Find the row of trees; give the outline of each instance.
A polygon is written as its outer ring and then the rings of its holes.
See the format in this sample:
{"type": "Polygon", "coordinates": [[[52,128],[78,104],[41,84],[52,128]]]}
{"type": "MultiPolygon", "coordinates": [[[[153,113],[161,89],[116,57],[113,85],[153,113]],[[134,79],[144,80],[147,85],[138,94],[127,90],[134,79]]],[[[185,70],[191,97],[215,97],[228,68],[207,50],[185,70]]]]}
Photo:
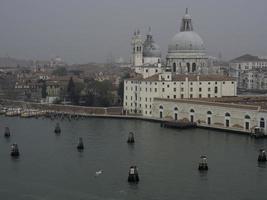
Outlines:
{"type": "Polygon", "coordinates": [[[94,106],[110,106],[113,104],[114,96],[112,93],[112,85],[111,81],[106,80],[104,81],[97,81],[93,79],[87,79],[82,83],[74,83],[72,77],[69,81],[67,88],[67,98],[71,103],[75,105],[94,106]]]}
{"type": "MultiPolygon", "coordinates": [[[[106,106],[104,107],[111,106],[117,104],[121,105],[124,93],[124,79],[131,77],[127,72],[122,78],[117,89],[117,92],[113,93],[111,91],[116,91],[113,87],[112,82],[108,80],[100,81],[95,80],[91,78],[85,79],[84,82],[74,82],[73,78],[71,77],[66,87],[65,88],[61,88],[60,97],[61,100],[65,100],[69,102],[73,105],[96,106],[106,106]],[[116,94],[118,101],[114,103],[114,97],[116,94]]],[[[47,97],[47,85],[45,81],[42,81],[41,94],[43,99],[47,97]]],[[[54,73],[58,75],[61,74],[61,75],[65,74],[65,68],[58,68],[54,73]]]]}

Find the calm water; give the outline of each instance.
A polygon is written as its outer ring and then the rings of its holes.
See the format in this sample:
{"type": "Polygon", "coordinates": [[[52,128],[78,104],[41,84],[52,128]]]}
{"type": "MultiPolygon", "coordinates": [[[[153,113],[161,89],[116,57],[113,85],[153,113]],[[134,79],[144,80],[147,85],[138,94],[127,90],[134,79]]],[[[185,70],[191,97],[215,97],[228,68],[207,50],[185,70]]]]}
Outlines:
{"type": "Polygon", "coordinates": [[[165,129],[154,123],[138,121],[107,119],[89,119],[69,122],[65,121],[60,122],[62,131],[61,136],[56,136],[53,132],[56,121],[38,119],[25,119],[0,117],[1,136],[0,141],[0,199],[33,200],[75,200],[123,200],[127,199],[140,200],[179,200],[184,199],[188,200],[241,199],[247,200],[251,199],[262,200],[267,200],[267,168],[257,164],[258,149],[263,147],[267,149],[267,140],[255,140],[245,136],[213,131],[197,129],[191,130],[185,130],[165,129]],[[131,164],[137,164],[141,181],[137,185],[128,184],[127,179],[128,169],[131,164]],[[206,173],[199,173],[197,169],[200,154],[207,154],[210,170],[206,173]],[[12,159],[9,155],[12,142],[17,142],[21,152],[20,159],[12,159]],[[79,135],[84,138],[85,150],[81,153],[77,152],[76,147],[79,135]],[[126,142],[129,131],[134,131],[136,142],[133,146],[128,146],[126,142]],[[10,127],[12,136],[9,140],[4,138],[3,133],[6,124],[10,127]],[[104,170],[102,175],[95,177],[95,171],[104,170]]]}

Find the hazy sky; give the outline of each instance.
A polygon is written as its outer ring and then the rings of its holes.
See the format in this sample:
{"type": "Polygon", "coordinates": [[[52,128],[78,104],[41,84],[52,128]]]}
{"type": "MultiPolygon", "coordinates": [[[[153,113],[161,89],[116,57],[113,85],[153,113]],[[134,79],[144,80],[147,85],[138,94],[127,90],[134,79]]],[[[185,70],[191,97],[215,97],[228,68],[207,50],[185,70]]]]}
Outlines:
{"type": "Polygon", "coordinates": [[[230,59],[245,53],[249,53],[257,55],[267,55],[267,0],[0,0],[0,57],[8,55],[14,57],[32,59],[49,59],[58,55],[69,63],[105,62],[110,52],[115,57],[122,57],[126,59],[130,58],[130,42],[132,34],[135,28],[140,28],[143,34],[147,33],[148,26],[152,26],[152,32],[156,41],[160,45],[164,58],[167,52],[167,46],[173,36],[178,32],[181,20],[187,6],[192,17],[195,30],[203,39],[209,55],[217,56],[220,51],[224,59],[230,59]]]}

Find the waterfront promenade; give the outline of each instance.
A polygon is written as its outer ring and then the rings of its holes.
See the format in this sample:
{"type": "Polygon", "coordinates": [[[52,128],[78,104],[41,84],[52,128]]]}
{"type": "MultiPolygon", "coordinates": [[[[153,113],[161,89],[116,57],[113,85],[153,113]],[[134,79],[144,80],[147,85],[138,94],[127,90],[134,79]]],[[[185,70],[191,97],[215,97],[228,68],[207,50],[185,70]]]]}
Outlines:
{"type": "MultiPolygon", "coordinates": [[[[35,110],[44,111],[48,117],[56,118],[68,117],[73,118],[83,117],[106,118],[127,119],[142,120],[156,122],[160,123],[170,121],[170,119],[146,117],[139,115],[129,115],[125,114],[122,107],[95,107],[75,106],[69,105],[49,104],[35,103],[31,102],[17,101],[4,99],[0,99],[0,106],[3,108],[10,108],[26,110],[35,110]]],[[[215,125],[210,125],[201,123],[201,124],[197,123],[197,128],[205,128],[225,131],[248,135],[252,134],[250,130],[244,130],[243,128],[231,127],[227,127],[215,125]]],[[[177,123],[181,123],[178,120],[177,123]]]]}

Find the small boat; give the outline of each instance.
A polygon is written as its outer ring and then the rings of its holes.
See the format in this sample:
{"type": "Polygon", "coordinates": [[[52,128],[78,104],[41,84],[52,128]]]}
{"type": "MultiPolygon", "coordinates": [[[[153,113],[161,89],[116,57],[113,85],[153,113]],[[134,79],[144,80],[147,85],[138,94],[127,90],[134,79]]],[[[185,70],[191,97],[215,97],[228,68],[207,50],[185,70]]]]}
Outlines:
{"type": "Polygon", "coordinates": [[[20,155],[18,147],[19,146],[15,143],[11,145],[11,156],[14,157],[18,157],[20,155]]]}
{"type": "Polygon", "coordinates": [[[7,138],[11,137],[10,136],[10,129],[7,127],[5,127],[4,136],[7,138]]]}
{"type": "Polygon", "coordinates": [[[79,139],[79,141],[77,147],[78,150],[83,150],[84,148],[83,140],[81,136],[79,139]]]}
{"type": "Polygon", "coordinates": [[[59,123],[57,123],[55,128],[54,132],[57,134],[61,133],[61,129],[59,125],[59,123]]]}

